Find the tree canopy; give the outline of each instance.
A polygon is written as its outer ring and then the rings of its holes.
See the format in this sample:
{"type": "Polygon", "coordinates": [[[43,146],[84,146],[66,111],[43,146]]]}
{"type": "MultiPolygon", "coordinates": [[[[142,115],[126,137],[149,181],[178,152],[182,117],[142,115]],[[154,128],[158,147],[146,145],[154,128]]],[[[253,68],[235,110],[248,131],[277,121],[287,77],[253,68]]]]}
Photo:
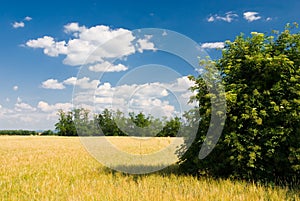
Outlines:
{"type": "Polygon", "coordinates": [[[293,28],[297,28],[298,24],[288,25],[282,33],[274,31],[270,36],[262,33],[252,32],[250,36],[246,37],[241,33],[233,42],[227,41],[222,53],[222,57],[216,61],[206,62],[206,68],[213,64],[218,69],[224,86],[227,107],[226,114],[226,120],[221,138],[211,154],[201,161],[197,156],[210,125],[210,118],[212,114],[211,105],[211,98],[213,94],[207,89],[207,85],[201,74],[197,77],[189,77],[197,83],[191,89],[198,94],[192,99],[199,103],[200,119],[199,129],[195,141],[188,151],[181,157],[180,164],[182,171],[194,174],[206,174],[215,176],[234,177],[248,179],[260,179],[275,180],[281,178],[299,178],[300,172],[300,57],[300,33],[293,33],[293,28]]]}

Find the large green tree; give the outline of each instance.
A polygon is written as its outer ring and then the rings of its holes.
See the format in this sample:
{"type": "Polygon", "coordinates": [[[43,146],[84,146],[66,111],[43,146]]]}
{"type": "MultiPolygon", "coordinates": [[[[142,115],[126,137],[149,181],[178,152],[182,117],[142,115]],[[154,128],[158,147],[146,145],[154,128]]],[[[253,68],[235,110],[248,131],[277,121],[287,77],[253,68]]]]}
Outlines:
{"type": "MultiPolygon", "coordinates": [[[[113,112],[107,109],[104,109],[102,113],[96,115],[95,117],[95,121],[98,127],[98,129],[101,129],[102,134],[106,136],[126,136],[127,134],[122,131],[118,126],[115,119],[114,114],[113,112]]],[[[123,123],[125,118],[124,118],[122,113],[119,110],[115,115],[117,116],[119,121],[117,122],[121,122],[123,123]]]]}
{"type": "Polygon", "coordinates": [[[66,112],[62,110],[58,111],[59,118],[57,123],[55,124],[55,128],[58,134],[58,135],[65,136],[78,136],[76,135],[85,136],[97,135],[98,134],[96,124],[95,126],[94,120],[90,120],[89,115],[89,110],[82,108],[78,109],[74,109],[70,111],[66,112]]]}
{"type": "Polygon", "coordinates": [[[197,77],[190,77],[197,84],[191,89],[198,93],[193,99],[199,102],[200,124],[196,139],[188,151],[181,157],[180,164],[182,171],[197,174],[208,174],[216,176],[234,177],[248,179],[259,179],[274,180],[282,178],[299,178],[300,172],[300,54],[300,34],[293,30],[297,25],[293,26],[288,25],[282,33],[274,32],[268,36],[262,33],[252,32],[248,38],[243,35],[238,36],[233,42],[227,41],[222,53],[222,58],[216,61],[206,62],[206,67],[213,65],[219,70],[225,92],[227,106],[226,115],[226,121],[222,135],[213,151],[203,160],[198,159],[198,154],[209,127],[219,125],[210,125],[210,118],[213,114],[211,108],[211,98],[215,96],[208,89],[207,83],[201,75],[197,77]]]}
{"type": "Polygon", "coordinates": [[[62,110],[59,110],[58,112],[59,118],[58,122],[55,124],[55,128],[58,134],[58,135],[65,136],[76,136],[77,134],[77,133],[73,117],[73,113],[72,111],[66,112],[62,110]]]}

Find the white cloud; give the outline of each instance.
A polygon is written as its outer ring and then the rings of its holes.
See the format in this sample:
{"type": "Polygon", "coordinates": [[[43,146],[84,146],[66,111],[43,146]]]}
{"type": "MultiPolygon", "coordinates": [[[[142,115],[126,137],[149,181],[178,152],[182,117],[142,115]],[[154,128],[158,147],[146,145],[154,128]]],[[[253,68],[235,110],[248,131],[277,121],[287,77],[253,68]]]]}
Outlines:
{"type": "Polygon", "coordinates": [[[27,16],[23,19],[26,21],[31,21],[33,19],[31,17],[27,16]]]}
{"type": "Polygon", "coordinates": [[[64,89],[65,87],[63,84],[58,82],[58,80],[54,79],[49,79],[43,82],[42,83],[42,88],[49,89],[64,89]]]}
{"type": "Polygon", "coordinates": [[[267,17],[266,20],[267,21],[271,21],[273,19],[271,17],[267,17]]]}
{"type": "Polygon", "coordinates": [[[77,94],[76,101],[77,103],[95,104],[96,110],[99,111],[103,110],[105,108],[109,108],[115,110],[119,110],[125,113],[125,114],[129,111],[139,112],[142,111],[147,114],[151,114],[157,117],[166,116],[171,116],[177,114],[179,108],[174,106],[169,100],[170,99],[177,102],[181,105],[181,109],[185,110],[189,109],[193,105],[188,106],[187,103],[189,99],[193,94],[193,93],[189,91],[189,88],[194,85],[194,82],[189,80],[186,76],[175,79],[173,82],[167,83],[160,83],[160,82],[141,84],[123,85],[112,87],[110,83],[104,83],[100,85],[94,93],[77,94]],[[92,98],[93,103],[90,102],[92,98]]]}
{"type": "Polygon", "coordinates": [[[58,120],[57,110],[62,109],[65,111],[70,111],[72,108],[72,104],[67,102],[68,103],[60,103],[50,104],[44,101],[40,101],[37,105],[34,106],[30,104],[24,102],[18,97],[16,102],[13,108],[7,108],[0,104],[0,129],[25,129],[32,130],[43,129],[41,130],[48,129],[54,129],[54,125],[58,120]]]}
{"type": "Polygon", "coordinates": [[[169,91],[176,92],[185,92],[189,91],[189,88],[195,84],[194,82],[190,80],[187,76],[182,76],[184,77],[177,78],[173,83],[165,85],[171,90],[169,91]]]}
{"type": "Polygon", "coordinates": [[[70,103],[57,103],[52,105],[48,105],[50,104],[44,101],[39,101],[38,105],[37,106],[41,111],[46,112],[55,112],[55,113],[59,110],[61,109],[65,111],[69,111],[72,107],[72,104],[70,103]]]}
{"type": "Polygon", "coordinates": [[[207,49],[211,49],[224,48],[224,44],[225,46],[224,42],[214,42],[210,43],[205,43],[201,44],[201,47],[207,49]]]}
{"type": "Polygon", "coordinates": [[[13,28],[18,29],[16,28],[21,28],[25,27],[25,25],[24,21],[30,21],[33,19],[31,17],[27,16],[23,19],[23,21],[18,22],[14,22],[12,25],[13,28]]]}
{"type": "Polygon", "coordinates": [[[49,89],[64,89],[65,87],[65,85],[71,85],[80,87],[82,89],[96,89],[100,82],[99,80],[90,80],[90,78],[89,77],[85,77],[78,79],[75,77],[71,77],[61,82],[55,79],[49,79],[43,82],[42,83],[42,88],[49,89]]]}
{"type": "Polygon", "coordinates": [[[17,97],[17,103],[23,102],[21,101],[23,100],[19,97],[17,97]]]}
{"type": "Polygon", "coordinates": [[[17,28],[23,28],[25,26],[24,22],[20,21],[22,22],[14,22],[12,26],[14,26],[12,27],[16,29],[17,28]]]}
{"type": "Polygon", "coordinates": [[[63,84],[71,85],[75,85],[77,80],[77,78],[75,77],[71,77],[63,81],[63,84]]]}
{"type": "Polygon", "coordinates": [[[15,91],[16,91],[20,88],[18,86],[14,86],[13,89],[15,91]]]}
{"type": "Polygon", "coordinates": [[[28,104],[23,102],[17,102],[15,105],[15,111],[19,112],[26,111],[36,111],[36,108],[35,108],[28,104]]]}
{"type": "Polygon", "coordinates": [[[118,64],[116,65],[109,63],[111,62],[105,61],[104,62],[95,64],[96,65],[92,65],[88,67],[89,70],[95,72],[115,72],[126,71],[128,68],[122,64],[118,64]]]}
{"type": "MultiPolygon", "coordinates": [[[[65,85],[70,85],[79,84],[80,88],[88,88],[90,89],[85,89],[75,98],[82,100],[80,106],[87,108],[94,112],[100,112],[105,108],[114,109],[114,110],[118,109],[126,114],[131,111],[135,112],[139,112],[143,111],[146,114],[151,114],[156,117],[180,115],[180,112],[189,109],[185,105],[192,93],[187,89],[194,84],[186,76],[175,79],[173,82],[165,83],[156,82],[154,83],[113,86],[109,83],[103,83],[96,88],[96,90],[91,88],[98,84],[99,82],[90,78],[84,77],[77,80],[75,77],[71,77],[61,82],[56,82],[65,85]],[[173,103],[179,101],[180,107],[173,103]],[[90,102],[86,101],[91,98],[90,102]]],[[[8,109],[3,106],[0,106],[0,128],[6,128],[15,129],[16,124],[17,125],[24,129],[53,129],[58,119],[57,112],[60,109],[67,111],[71,110],[74,106],[70,103],[57,103],[51,104],[46,101],[41,100],[34,106],[24,102],[19,96],[13,109],[8,109]]]]}
{"type": "Polygon", "coordinates": [[[80,26],[78,23],[74,22],[64,26],[64,32],[73,36],[74,37],[66,41],[55,41],[53,37],[47,36],[40,38],[27,41],[26,44],[29,47],[43,49],[46,55],[51,56],[65,55],[66,56],[63,61],[64,64],[75,66],[91,63],[107,61],[108,58],[114,58],[127,56],[143,49],[151,50],[149,49],[155,50],[154,45],[148,41],[150,38],[146,36],[135,44],[133,33],[130,31],[122,28],[116,29],[112,29],[108,26],[100,25],[88,28],[84,26],[80,26]]]}
{"type": "Polygon", "coordinates": [[[245,12],[244,14],[243,12],[244,19],[245,19],[249,22],[255,21],[261,19],[261,18],[258,14],[260,13],[256,12],[245,12]]]}
{"type": "Polygon", "coordinates": [[[64,26],[64,32],[67,33],[72,33],[81,32],[87,29],[86,28],[85,26],[79,26],[79,24],[77,23],[70,23],[64,26]]]}
{"type": "Polygon", "coordinates": [[[207,20],[208,22],[212,22],[216,20],[215,19],[213,16],[210,16],[207,20]]]}
{"type": "Polygon", "coordinates": [[[230,11],[230,12],[225,13],[225,14],[226,15],[222,16],[216,14],[211,16],[206,20],[209,22],[218,21],[222,21],[229,22],[229,23],[233,21],[237,16],[238,18],[238,15],[230,11]]]}
{"type": "Polygon", "coordinates": [[[137,40],[138,46],[138,50],[141,54],[143,51],[144,50],[156,50],[156,48],[155,48],[153,43],[151,42],[149,42],[152,37],[152,35],[145,35],[145,38],[143,39],[139,39],[137,40]]]}
{"type": "Polygon", "coordinates": [[[37,48],[42,48],[45,54],[49,56],[55,57],[59,55],[60,54],[66,54],[67,52],[67,46],[65,42],[66,41],[55,42],[53,37],[48,36],[44,36],[43,38],[39,38],[36,40],[30,40],[26,42],[26,44],[28,47],[37,48]]]}
{"type": "Polygon", "coordinates": [[[77,79],[76,81],[76,85],[80,87],[82,89],[96,89],[100,82],[99,80],[90,80],[90,78],[88,77],[84,77],[80,79],[77,79]]]}

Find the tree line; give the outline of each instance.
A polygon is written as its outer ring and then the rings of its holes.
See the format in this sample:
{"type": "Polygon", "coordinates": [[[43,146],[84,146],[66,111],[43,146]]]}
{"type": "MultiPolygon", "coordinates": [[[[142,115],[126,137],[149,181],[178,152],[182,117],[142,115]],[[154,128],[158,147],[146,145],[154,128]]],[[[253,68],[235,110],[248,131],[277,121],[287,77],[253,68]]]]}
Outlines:
{"type": "Polygon", "coordinates": [[[126,117],[122,112],[105,109],[99,114],[95,114],[91,117],[90,111],[81,107],[80,109],[75,109],[68,111],[59,110],[58,113],[59,118],[57,123],[54,125],[58,135],[63,136],[102,136],[100,135],[109,136],[140,136],[145,137],[149,136],[164,137],[176,137],[182,124],[180,117],[171,117],[155,118],[151,115],[146,115],[141,112],[137,114],[130,112],[126,117]]]}
{"type": "Polygon", "coordinates": [[[0,130],[0,135],[21,135],[25,136],[34,135],[56,135],[54,134],[56,133],[51,130],[46,130],[42,132],[35,131],[31,130],[0,130]]]}

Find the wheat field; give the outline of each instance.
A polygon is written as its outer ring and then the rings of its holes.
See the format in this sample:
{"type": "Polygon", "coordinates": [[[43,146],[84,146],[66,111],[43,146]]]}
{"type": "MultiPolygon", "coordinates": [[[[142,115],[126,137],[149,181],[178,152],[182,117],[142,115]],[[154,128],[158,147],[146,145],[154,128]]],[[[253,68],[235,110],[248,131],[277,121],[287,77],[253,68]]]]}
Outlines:
{"type": "MultiPolygon", "coordinates": [[[[0,136],[0,200],[6,200],[10,201],[19,200],[23,201],[34,200],[68,200],[72,201],[83,200],[98,200],[102,201],[119,200],[145,201],[178,200],[257,200],[300,200],[299,192],[293,191],[286,188],[274,187],[266,187],[256,184],[239,181],[207,179],[209,178],[198,179],[191,176],[179,176],[174,174],[161,171],[156,173],[141,175],[133,175],[112,171],[104,166],[96,160],[89,154],[81,143],[79,138],[74,137],[18,136],[0,136]]],[[[149,147],[160,149],[170,143],[170,139],[157,139],[147,142],[148,146],[140,146],[142,143],[135,143],[131,140],[126,142],[126,138],[112,138],[111,140],[117,147],[126,149],[129,152],[142,147],[148,147],[146,152],[149,153],[149,147]],[[163,140],[159,144],[156,140],[163,140]]]]}

